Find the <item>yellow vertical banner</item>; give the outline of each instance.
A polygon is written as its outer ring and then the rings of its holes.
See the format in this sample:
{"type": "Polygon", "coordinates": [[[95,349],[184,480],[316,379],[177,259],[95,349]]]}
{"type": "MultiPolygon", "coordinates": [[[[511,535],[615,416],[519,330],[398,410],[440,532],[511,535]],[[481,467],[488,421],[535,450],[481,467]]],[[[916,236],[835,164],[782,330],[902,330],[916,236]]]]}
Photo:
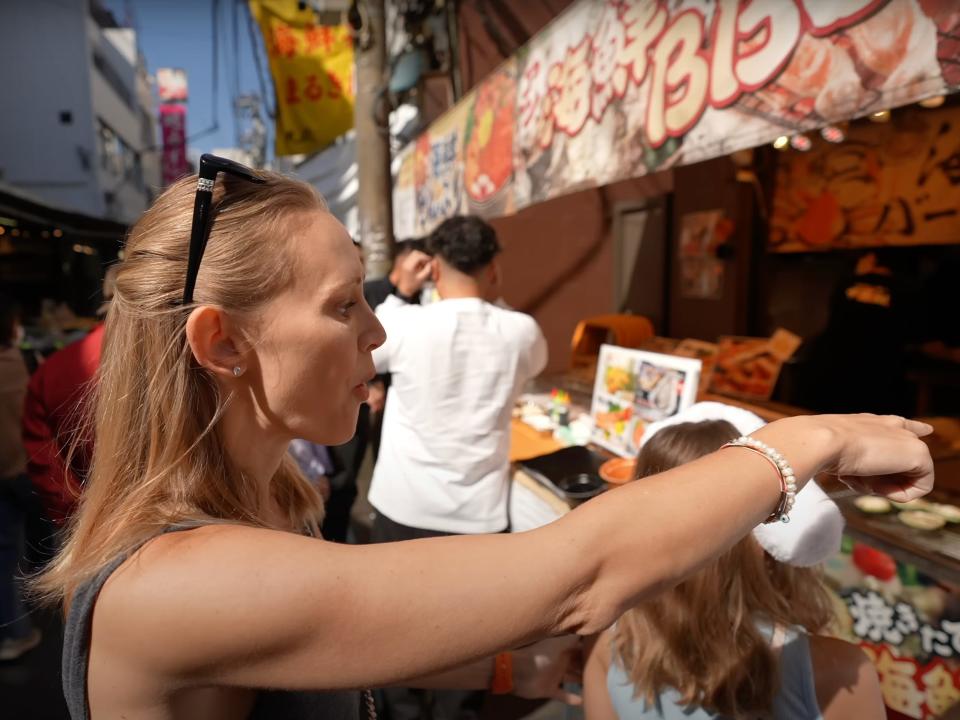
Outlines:
{"type": "Polygon", "coordinates": [[[291,0],[249,0],[250,9],[262,32],[276,91],[277,114],[276,121],[276,155],[286,155],[313,152],[322,148],[353,127],[354,91],[353,87],[354,55],[350,28],[346,25],[317,25],[314,13],[307,4],[291,0]]]}

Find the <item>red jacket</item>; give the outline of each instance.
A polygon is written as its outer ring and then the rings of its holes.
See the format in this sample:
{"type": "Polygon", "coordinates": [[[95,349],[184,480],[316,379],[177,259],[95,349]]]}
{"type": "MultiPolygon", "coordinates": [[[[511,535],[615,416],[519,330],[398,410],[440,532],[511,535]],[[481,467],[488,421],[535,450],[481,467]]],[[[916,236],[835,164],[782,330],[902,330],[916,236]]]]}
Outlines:
{"type": "Polygon", "coordinates": [[[27,471],[50,519],[61,525],[72,512],[88,468],[92,446],[89,442],[79,444],[70,465],[66,466],[66,456],[80,417],[84,418],[87,390],[99,364],[103,335],[103,325],[99,324],[83,338],[54,353],[36,371],[29,382],[23,417],[23,438],[28,457],[27,471]]]}

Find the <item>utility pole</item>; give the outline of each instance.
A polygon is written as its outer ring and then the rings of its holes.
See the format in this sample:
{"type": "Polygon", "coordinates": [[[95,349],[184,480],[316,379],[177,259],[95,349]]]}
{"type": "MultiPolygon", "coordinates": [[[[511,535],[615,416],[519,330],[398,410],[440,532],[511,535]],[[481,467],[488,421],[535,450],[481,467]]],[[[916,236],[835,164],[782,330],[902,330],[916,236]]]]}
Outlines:
{"type": "Polygon", "coordinates": [[[266,129],[261,112],[261,101],[259,96],[255,94],[238,95],[234,100],[234,110],[239,130],[239,147],[249,154],[251,163],[256,168],[261,168],[265,166],[266,154],[266,129]]]}
{"type": "Polygon", "coordinates": [[[356,77],[355,124],[359,181],[358,204],[361,243],[363,247],[367,277],[373,279],[386,276],[390,272],[393,243],[392,204],[392,182],[390,163],[389,133],[379,125],[375,116],[378,93],[386,82],[385,73],[386,40],[384,0],[358,0],[357,7],[361,22],[356,45],[356,77]]]}

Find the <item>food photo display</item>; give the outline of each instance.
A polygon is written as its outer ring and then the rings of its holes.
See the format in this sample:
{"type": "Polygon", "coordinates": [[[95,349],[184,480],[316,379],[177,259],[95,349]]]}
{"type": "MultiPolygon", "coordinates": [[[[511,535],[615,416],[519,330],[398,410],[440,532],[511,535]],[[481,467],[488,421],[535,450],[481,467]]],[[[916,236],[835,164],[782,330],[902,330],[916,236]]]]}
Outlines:
{"type": "Polygon", "coordinates": [[[591,415],[594,422],[593,442],[621,456],[632,457],[637,453],[640,441],[648,424],[671,416],[695,403],[702,362],[697,359],[679,357],[603,344],[600,350],[591,405],[591,415]]]}

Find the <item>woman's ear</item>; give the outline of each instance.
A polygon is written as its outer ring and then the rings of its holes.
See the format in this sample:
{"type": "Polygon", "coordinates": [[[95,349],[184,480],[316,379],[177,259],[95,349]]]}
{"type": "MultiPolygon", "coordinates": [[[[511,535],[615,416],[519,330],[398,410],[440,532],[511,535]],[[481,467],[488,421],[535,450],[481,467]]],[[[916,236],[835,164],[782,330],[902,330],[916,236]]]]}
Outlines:
{"type": "Polygon", "coordinates": [[[186,337],[194,356],[199,364],[217,375],[225,377],[238,377],[246,370],[244,354],[240,350],[242,343],[225,312],[212,306],[201,306],[191,312],[186,325],[186,337]]]}
{"type": "Polygon", "coordinates": [[[440,278],[441,271],[440,266],[440,261],[435,257],[430,261],[431,269],[431,280],[435,286],[440,278]]]}

